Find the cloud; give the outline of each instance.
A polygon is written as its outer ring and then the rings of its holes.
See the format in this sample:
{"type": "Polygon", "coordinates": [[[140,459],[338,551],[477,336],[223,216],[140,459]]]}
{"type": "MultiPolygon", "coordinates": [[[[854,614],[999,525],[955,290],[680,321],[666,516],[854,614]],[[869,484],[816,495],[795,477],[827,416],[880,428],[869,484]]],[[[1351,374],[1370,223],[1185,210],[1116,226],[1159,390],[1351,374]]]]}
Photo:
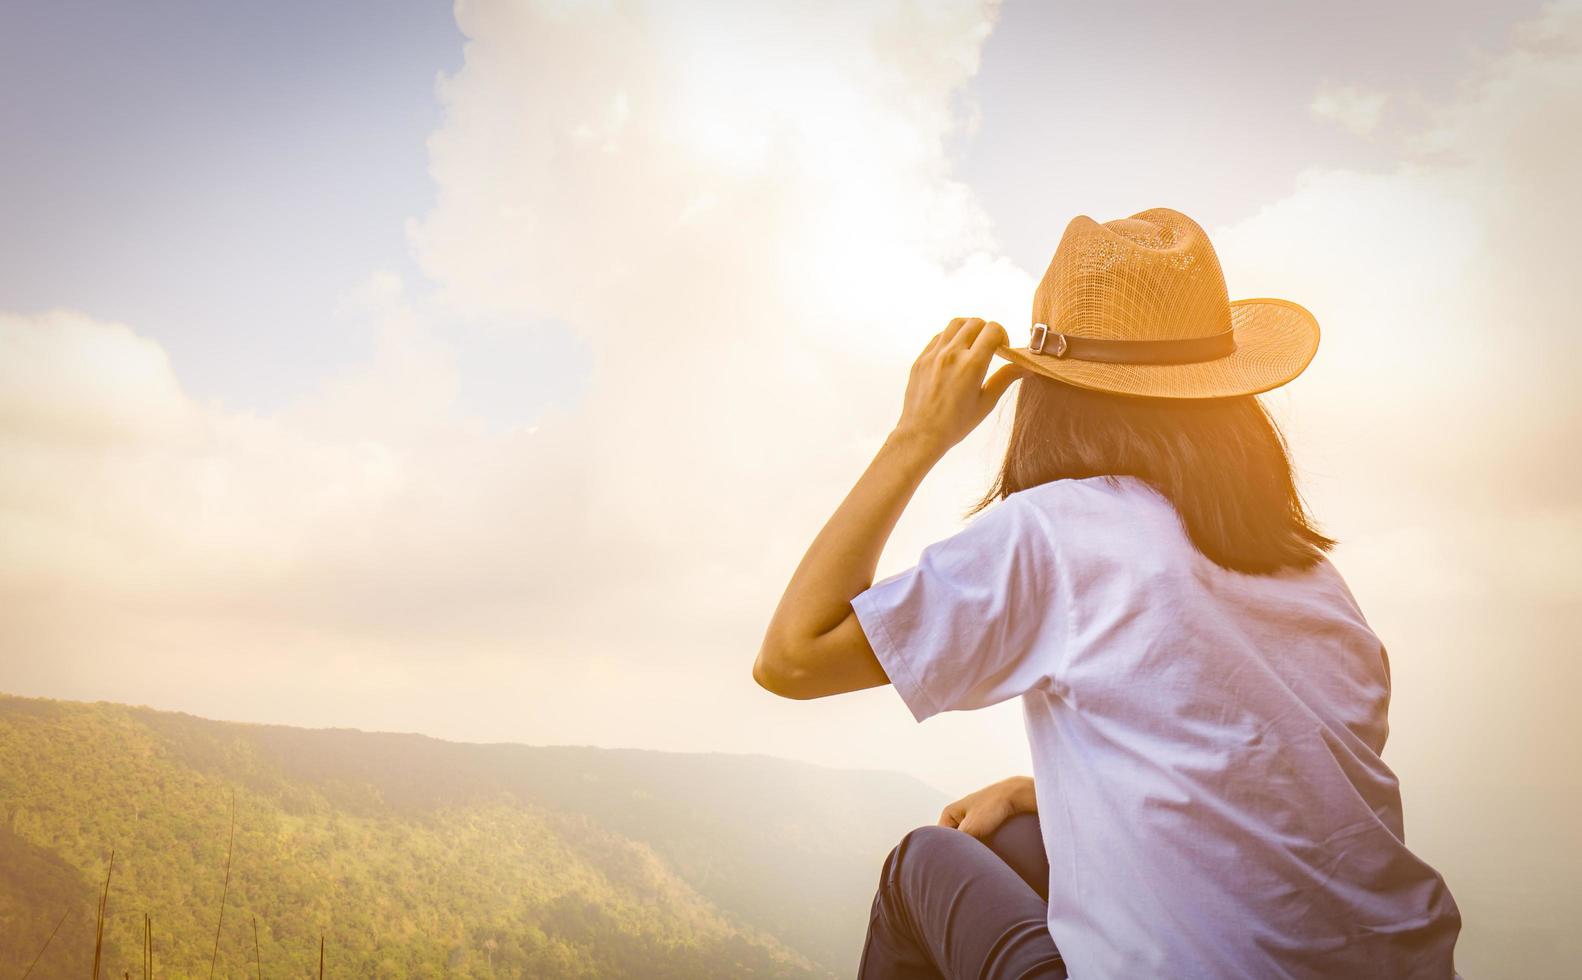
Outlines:
{"type": "Polygon", "coordinates": [[[587,496],[553,505],[586,507],[632,577],[600,584],[608,569],[581,584],[666,618],[692,608],[712,622],[731,617],[730,651],[749,660],[778,589],[832,501],[807,491],[851,479],[894,417],[909,360],[950,315],[1020,313],[1031,283],[1026,274],[993,254],[988,224],[968,189],[950,178],[945,145],[957,125],[948,98],[974,71],[991,12],[975,4],[846,4],[808,8],[666,3],[564,20],[539,7],[462,6],[459,19],[469,39],[463,70],[441,85],[448,122],[430,141],[439,205],[410,231],[420,261],[453,307],[496,315],[555,318],[574,325],[589,346],[595,365],[586,404],[587,496]],[[735,584],[729,601],[709,594],[726,579],[735,584]],[[537,97],[548,78],[557,79],[557,99],[537,97]]]}
{"type": "MultiPolygon", "coordinates": [[[[66,313],[6,318],[0,333],[27,357],[19,370],[32,387],[9,386],[0,414],[8,464],[4,479],[8,500],[28,503],[17,511],[43,542],[83,537],[96,545],[91,562],[65,562],[42,547],[32,563],[11,561],[19,582],[88,594],[102,588],[165,602],[186,594],[198,605],[213,603],[226,588],[234,588],[236,602],[259,602],[271,582],[336,573],[325,564],[376,566],[422,538],[418,526],[391,518],[416,514],[443,516],[446,532],[457,533],[479,490],[442,472],[445,460],[490,455],[521,434],[489,440],[452,411],[454,381],[443,354],[402,333],[401,313],[388,312],[379,363],[341,379],[279,418],[257,418],[197,404],[181,390],[158,347],[121,326],[66,313]]],[[[494,475],[501,467],[470,459],[494,475]]]]}
{"type": "Polygon", "coordinates": [[[190,419],[164,350],[121,324],[102,324],[66,310],[33,317],[0,314],[0,423],[3,436],[31,441],[98,444],[126,439],[154,438],[179,431],[190,419]]]}
{"type": "Polygon", "coordinates": [[[1566,286],[1571,230],[1582,217],[1582,195],[1571,176],[1582,162],[1582,134],[1564,121],[1582,116],[1582,17],[1570,6],[1555,7],[1517,33],[1513,47],[1464,82],[1455,101],[1437,108],[1399,165],[1389,172],[1312,171],[1301,176],[1298,191],[1214,238],[1239,291],[1290,296],[1311,306],[1326,330],[1318,358],[1289,396],[1299,425],[1318,442],[1327,470],[1355,462],[1410,475],[1412,484],[1386,496],[1404,508],[1434,500],[1473,514],[1574,505],[1581,469],[1573,454],[1557,451],[1582,436],[1573,383],[1579,340],[1569,325],[1574,304],[1566,286]]]}
{"type": "Polygon", "coordinates": [[[1352,86],[1325,86],[1316,95],[1308,107],[1316,116],[1336,123],[1355,135],[1364,136],[1373,132],[1379,125],[1389,98],[1388,93],[1362,90],[1352,86]]]}

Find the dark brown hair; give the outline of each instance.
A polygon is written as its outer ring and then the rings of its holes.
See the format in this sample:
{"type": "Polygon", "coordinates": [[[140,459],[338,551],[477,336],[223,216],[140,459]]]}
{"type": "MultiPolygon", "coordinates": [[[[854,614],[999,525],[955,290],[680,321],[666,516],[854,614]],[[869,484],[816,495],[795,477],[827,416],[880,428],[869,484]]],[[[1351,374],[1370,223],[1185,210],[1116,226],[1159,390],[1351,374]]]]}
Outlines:
{"type": "Polygon", "coordinates": [[[1312,566],[1336,543],[1317,529],[1297,491],[1284,436],[1256,396],[1208,399],[1164,399],[1121,396],[1079,388],[1039,375],[1029,375],[1020,380],[1013,422],[1004,462],[990,490],[968,511],[969,516],[1015,492],[1055,480],[1130,475],[1147,482],[1173,503],[1189,538],[1201,553],[1226,569],[1258,574],[1312,566]]]}

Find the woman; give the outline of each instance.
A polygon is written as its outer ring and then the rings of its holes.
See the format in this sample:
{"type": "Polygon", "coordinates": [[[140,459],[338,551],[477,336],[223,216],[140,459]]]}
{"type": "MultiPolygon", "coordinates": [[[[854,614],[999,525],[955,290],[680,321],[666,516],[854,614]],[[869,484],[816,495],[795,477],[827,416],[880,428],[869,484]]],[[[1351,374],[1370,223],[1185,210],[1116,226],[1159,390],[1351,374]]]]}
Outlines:
{"type": "Polygon", "coordinates": [[[899,423],[798,566],[768,628],[753,674],[770,692],[804,700],[891,683],[916,719],[1022,698],[1035,778],[1004,781],[950,806],[938,825],[910,832],[886,860],[871,914],[862,977],[1263,978],[1267,977],[1450,977],[1460,912],[1440,876],[1405,848],[1397,780],[1382,760],[1389,689],[1388,655],[1325,553],[1334,543],[1315,528],[1298,496],[1283,439],[1255,396],[1299,375],[1317,350],[1318,326],[1304,308],[1281,300],[1229,301],[1219,263],[1202,229],[1183,214],[1160,208],[1101,225],[1083,216],[1071,222],[1034,297],[1032,342],[1014,350],[999,323],[957,318],[929,342],[911,370],[899,423]],[[905,505],[933,464],[981,422],[1014,380],[1022,380],[1004,463],[974,522],[925,550],[916,566],[873,584],[879,554],[905,505]],[[1011,362],[984,377],[995,353],[1011,362]]]}

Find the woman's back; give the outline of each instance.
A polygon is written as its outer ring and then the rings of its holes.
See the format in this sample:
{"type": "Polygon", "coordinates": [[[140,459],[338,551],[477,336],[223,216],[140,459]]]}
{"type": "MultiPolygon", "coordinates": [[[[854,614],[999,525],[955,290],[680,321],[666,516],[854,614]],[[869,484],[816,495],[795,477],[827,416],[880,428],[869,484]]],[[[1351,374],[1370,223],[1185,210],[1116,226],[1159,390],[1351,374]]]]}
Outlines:
{"type": "Polygon", "coordinates": [[[1182,532],[1171,504],[1138,481],[1121,477],[1118,488],[1101,479],[1054,482],[1019,494],[1046,526],[1067,639],[1048,654],[1050,683],[1024,700],[1051,868],[1050,931],[1079,979],[1090,962],[1098,976],[1271,976],[1271,965],[1297,976],[1449,976],[1460,914],[1439,876],[1405,849],[1397,779],[1382,761],[1389,690],[1387,655],[1328,560],[1306,571],[1262,577],[1224,570],[1201,555],[1182,532]]]}
{"type": "Polygon", "coordinates": [[[1192,546],[1171,503],[1137,478],[1055,480],[1013,494],[953,538],[930,547],[917,567],[883,581],[852,601],[898,691],[918,716],[1023,696],[1050,876],[1049,928],[1074,977],[1449,976],[1460,914],[1440,877],[1405,848],[1396,778],[1382,761],[1389,687],[1386,653],[1327,559],[1306,570],[1255,576],[1220,568],[1192,546]]]}

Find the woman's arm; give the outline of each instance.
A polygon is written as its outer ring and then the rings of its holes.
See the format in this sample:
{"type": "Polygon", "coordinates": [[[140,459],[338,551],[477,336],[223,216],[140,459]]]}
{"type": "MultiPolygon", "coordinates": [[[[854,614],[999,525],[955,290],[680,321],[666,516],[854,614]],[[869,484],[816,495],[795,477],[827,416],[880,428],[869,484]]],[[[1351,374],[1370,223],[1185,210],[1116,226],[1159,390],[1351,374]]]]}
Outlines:
{"type": "Polygon", "coordinates": [[[771,692],[788,698],[809,699],[882,685],[889,682],[852,610],[851,599],[870,587],[880,554],[907,503],[936,462],[984,419],[1022,369],[1008,363],[983,380],[996,347],[1007,342],[1005,330],[998,323],[956,318],[930,341],[911,369],[900,420],[869,466],[809,547],[772,617],[752,672],[756,682],[771,692]]]}

